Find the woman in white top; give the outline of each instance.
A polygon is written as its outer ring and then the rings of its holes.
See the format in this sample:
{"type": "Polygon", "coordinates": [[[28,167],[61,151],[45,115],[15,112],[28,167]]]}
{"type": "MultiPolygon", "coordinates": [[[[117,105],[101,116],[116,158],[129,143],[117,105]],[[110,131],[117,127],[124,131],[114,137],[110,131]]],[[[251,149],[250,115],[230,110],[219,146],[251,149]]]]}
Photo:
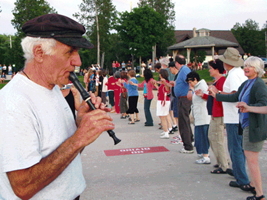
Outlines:
{"type": "Polygon", "coordinates": [[[194,118],[195,132],[194,130],[195,142],[195,146],[200,159],[195,161],[198,164],[211,164],[208,151],[210,144],[209,146],[208,132],[210,120],[210,116],[208,114],[208,113],[206,105],[207,105],[207,101],[196,95],[194,91],[201,91],[204,93],[208,93],[208,86],[205,80],[200,80],[199,74],[194,71],[192,71],[187,75],[187,79],[186,80],[189,84],[190,88],[188,92],[187,97],[189,100],[192,100],[192,113],[194,118]]]}

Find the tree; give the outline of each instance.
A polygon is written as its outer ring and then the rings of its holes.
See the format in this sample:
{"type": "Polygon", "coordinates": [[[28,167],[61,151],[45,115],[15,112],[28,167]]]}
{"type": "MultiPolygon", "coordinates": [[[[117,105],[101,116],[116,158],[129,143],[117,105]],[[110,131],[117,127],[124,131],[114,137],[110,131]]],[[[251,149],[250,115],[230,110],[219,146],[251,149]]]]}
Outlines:
{"type": "MultiPolygon", "coordinates": [[[[157,46],[157,57],[164,55],[167,53],[167,47],[175,43],[174,31],[175,27],[174,25],[175,19],[174,3],[171,2],[171,0],[141,0],[138,4],[139,7],[146,6],[153,8],[156,12],[160,13],[166,22],[167,23],[166,27],[162,27],[163,29],[163,34],[160,41],[156,44],[157,46]]],[[[161,26],[160,22],[156,25],[161,26]]]]}
{"type": "Polygon", "coordinates": [[[249,53],[256,56],[261,56],[266,54],[265,49],[265,43],[264,30],[260,30],[258,23],[252,20],[253,19],[247,19],[244,24],[236,23],[232,29],[231,30],[234,35],[241,46],[243,48],[244,52],[249,53]]]}
{"type": "Polygon", "coordinates": [[[7,64],[5,65],[13,64],[14,56],[13,58],[13,53],[11,47],[12,49],[12,41],[14,38],[14,36],[2,35],[0,35],[0,58],[1,64],[7,64]]]}
{"type": "Polygon", "coordinates": [[[118,22],[117,30],[120,36],[123,43],[128,45],[129,53],[138,57],[146,57],[150,55],[152,47],[153,46],[160,41],[163,34],[163,30],[165,29],[167,25],[164,19],[161,14],[155,11],[151,8],[147,6],[144,6],[139,8],[134,8],[132,12],[124,12],[120,14],[120,18],[118,22]]]}
{"type": "MultiPolygon", "coordinates": [[[[117,13],[114,6],[112,5],[111,0],[83,0],[79,6],[80,12],[75,13],[73,16],[77,18],[86,28],[87,32],[86,34],[97,48],[91,51],[92,52],[91,56],[95,57],[92,59],[94,63],[98,62],[99,64],[100,58],[100,54],[105,55],[109,51],[110,43],[110,33],[116,20],[117,13]],[[98,49],[98,54],[97,52],[98,49]]],[[[100,64],[103,66],[103,63],[100,64]]]]}
{"type": "Polygon", "coordinates": [[[23,55],[20,43],[21,42],[21,38],[25,37],[24,33],[22,32],[22,28],[23,24],[29,20],[41,15],[52,13],[56,13],[56,10],[52,7],[44,0],[18,0],[13,4],[15,4],[15,8],[12,12],[15,18],[11,20],[11,23],[17,31],[12,52],[13,50],[14,59],[13,63],[15,63],[16,67],[17,71],[18,70],[23,67],[24,63],[23,55]]]}
{"type": "Polygon", "coordinates": [[[51,13],[56,13],[56,10],[52,7],[50,7],[49,3],[48,3],[44,0],[18,0],[14,3],[15,5],[15,7],[13,11],[12,12],[14,16],[14,19],[11,20],[11,22],[14,27],[17,31],[19,33],[21,33],[22,29],[22,25],[29,20],[41,15],[51,13]]]}

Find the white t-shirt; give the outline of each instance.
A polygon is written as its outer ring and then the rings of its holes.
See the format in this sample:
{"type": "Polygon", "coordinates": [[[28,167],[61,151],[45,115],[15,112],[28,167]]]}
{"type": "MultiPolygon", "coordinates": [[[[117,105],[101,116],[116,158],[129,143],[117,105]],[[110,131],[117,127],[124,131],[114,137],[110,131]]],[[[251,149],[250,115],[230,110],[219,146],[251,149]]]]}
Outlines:
{"type": "Polygon", "coordinates": [[[102,92],[107,92],[108,90],[108,88],[106,84],[108,82],[108,78],[105,76],[103,79],[103,81],[102,85],[103,83],[102,88],[102,92]]]}
{"type": "MultiPolygon", "coordinates": [[[[244,72],[242,68],[240,67],[234,67],[229,71],[225,82],[224,83],[223,88],[223,92],[231,93],[233,91],[237,91],[240,86],[247,78],[244,74],[244,72]]],[[[238,124],[239,123],[239,119],[238,108],[236,108],[236,104],[238,103],[223,102],[224,118],[224,123],[234,124],[238,124]]]]}
{"type": "MultiPolygon", "coordinates": [[[[18,73],[0,92],[0,111],[1,115],[0,126],[0,199],[10,199],[8,200],[19,199],[13,192],[6,174],[6,172],[28,168],[38,163],[43,158],[47,156],[52,152],[64,141],[68,138],[75,132],[76,128],[72,113],[58,86],[56,86],[51,90],[43,87],[33,82],[18,73]]],[[[79,154],[62,173],[52,182],[31,198],[34,199],[73,199],[82,193],[86,186],[82,171],[81,158],[79,154]]]]}
{"type": "MultiPolygon", "coordinates": [[[[207,105],[207,101],[198,96],[194,93],[192,97],[192,112],[194,119],[195,126],[206,125],[208,125],[210,122],[210,115],[208,115],[207,105]]],[[[196,90],[201,89],[203,93],[207,94],[208,92],[208,86],[205,80],[202,79],[195,85],[194,90],[196,90]]]]}

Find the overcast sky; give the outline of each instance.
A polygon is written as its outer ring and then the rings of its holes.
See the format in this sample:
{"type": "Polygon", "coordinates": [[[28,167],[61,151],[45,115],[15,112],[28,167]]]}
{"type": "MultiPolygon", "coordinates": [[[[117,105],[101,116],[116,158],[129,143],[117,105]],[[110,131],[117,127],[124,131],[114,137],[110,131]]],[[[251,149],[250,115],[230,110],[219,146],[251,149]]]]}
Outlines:
{"type": "MultiPolygon", "coordinates": [[[[197,29],[204,28],[212,30],[230,30],[238,21],[241,25],[248,19],[252,19],[258,23],[261,29],[267,20],[267,0],[196,0],[172,0],[175,4],[176,19],[175,24],[175,30],[192,30],[195,26],[197,29]]],[[[16,32],[11,24],[13,17],[12,11],[14,8],[14,4],[15,0],[0,0],[0,4],[2,12],[0,15],[0,34],[13,34],[16,32]]],[[[52,7],[56,9],[59,14],[62,14],[74,19],[72,16],[75,12],[79,12],[78,6],[83,0],[47,0],[52,7]]],[[[138,0],[111,0],[119,12],[130,11],[130,6],[136,7],[138,0]]]]}

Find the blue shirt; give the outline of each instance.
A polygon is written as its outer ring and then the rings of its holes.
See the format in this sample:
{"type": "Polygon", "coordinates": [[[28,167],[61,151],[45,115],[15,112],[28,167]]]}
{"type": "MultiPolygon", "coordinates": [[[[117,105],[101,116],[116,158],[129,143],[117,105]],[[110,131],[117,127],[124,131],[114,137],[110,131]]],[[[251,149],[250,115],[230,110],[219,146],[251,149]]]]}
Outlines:
{"type": "MultiPolygon", "coordinates": [[[[253,85],[256,79],[248,79],[247,82],[243,88],[239,95],[239,101],[240,101],[244,102],[248,104],[250,103],[249,100],[250,92],[253,85]]],[[[240,113],[240,122],[242,126],[242,128],[248,127],[249,125],[249,113],[240,113]]]]}
{"type": "Polygon", "coordinates": [[[186,82],[187,74],[191,72],[190,68],[185,65],[183,66],[182,66],[175,81],[174,92],[176,97],[186,96],[188,92],[189,88],[189,84],[186,82]]]}
{"type": "MultiPolygon", "coordinates": [[[[138,89],[138,87],[134,85],[132,85],[128,82],[129,83],[124,83],[124,87],[126,88],[128,92],[128,96],[139,96],[138,89]]],[[[136,78],[132,78],[128,81],[131,81],[136,84],[138,84],[138,80],[136,78]]]]}
{"type": "Polygon", "coordinates": [[[147,83],[144,83],[144,87],[143,92],[145,94],[147,94],[147,83]]]}

